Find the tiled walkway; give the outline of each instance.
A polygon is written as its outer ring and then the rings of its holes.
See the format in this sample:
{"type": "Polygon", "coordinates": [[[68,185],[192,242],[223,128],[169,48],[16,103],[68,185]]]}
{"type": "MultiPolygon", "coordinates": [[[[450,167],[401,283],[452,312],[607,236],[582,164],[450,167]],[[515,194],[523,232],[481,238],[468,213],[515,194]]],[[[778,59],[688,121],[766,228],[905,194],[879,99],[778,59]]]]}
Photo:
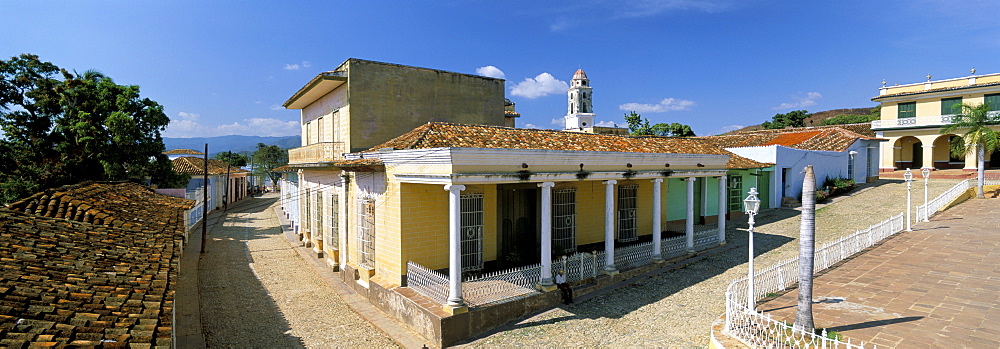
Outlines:
{"type": "MultiPolygon", "coordinates": [[[[948,347],[1000,348],[1000,215],[1000,199],[973,199],[932,218],[931,222],[915,224],[913,232],[904,232],[816,278],[814,282],[814,319],[817,327],[827,327],[855,341],[859,340],[879,346],[907,348],[948,347]]],[[[797,290],[792,291],[757,308],[770,313],[778,320],[794,321],[797,290]]]]}

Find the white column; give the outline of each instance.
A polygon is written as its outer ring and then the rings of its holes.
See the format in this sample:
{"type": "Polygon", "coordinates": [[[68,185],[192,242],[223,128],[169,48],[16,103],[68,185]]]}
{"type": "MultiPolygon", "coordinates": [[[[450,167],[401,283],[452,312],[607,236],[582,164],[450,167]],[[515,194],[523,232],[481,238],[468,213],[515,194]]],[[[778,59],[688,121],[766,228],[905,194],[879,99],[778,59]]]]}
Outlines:
{"type": "Polygon", "coordinates": [[[728,211],[727,192],[727,176],[724,175],[719,177],[718,192],[718,230],[720,245],[726,244],[726,237],[725,233],[726,227],[726,212],[728,211]]]}
{"type": "Polygon", "coordinates": [[[608,180],[603,182],[606,186],[606,201],[605,224],[605,239],[606,261],[605,271],[609,273],[613,273],[617,272],[616,267],[614,264],[614,237],[615,215],[614,190],[617,180],[608,180]]]}
{"type": "Polygon", "coordinates": [[[688,252],[694,252],[694,185],[696,178],[694,177],[687,177],[687,196],[686,200],[687,204],[686,229],[686,246],[688,252]]]}
{"type": "Polygon", "coordinates": [[[661,216],[661,184],[664,180],[661,178],[652,179],[653,187],[653,224],[652,228],[653,244],[653,261],[662,261],[661,236],[662,231],[661,216]]]}
{"type": "Polygon", "coordinates": [[[443,188],[449,192],[449,278],[450,284],[447,305],[456,307],[465,305],[462,297],[461,282],[461,237],[460,192],[467,188],[463,185],[452,185],[448,184],[443,188]]]}
{"type": "Polygon", "coordinates": [[[539,284],[544,287],[553,285],[551,268],[552,260],[552,209],[551,190],[554,185],[554,182],[544,182],[537,185],[542,188],[541,193],[541,240],[542,245],[541,250],[541,279],[539,284]]]}

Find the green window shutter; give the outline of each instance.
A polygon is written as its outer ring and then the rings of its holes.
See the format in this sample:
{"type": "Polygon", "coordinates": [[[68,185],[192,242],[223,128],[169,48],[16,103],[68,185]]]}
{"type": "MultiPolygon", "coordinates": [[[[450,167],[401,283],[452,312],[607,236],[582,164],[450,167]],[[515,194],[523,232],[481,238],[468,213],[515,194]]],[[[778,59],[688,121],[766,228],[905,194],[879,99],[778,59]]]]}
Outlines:
{"type": "Polygon", "coordinates": [[[915,117],[916,102],[908,102],[904,103],[898,103],[898,118],[910,118],[915,117]]]}
{"type": "Polygon", "coordinates": [[[941,115],[948,115],[961,113],[960,105],[962,104],[962,97],[957,97],[955,98],[945,98],[941,100],[941,115]]]}
{"type": "Polygon", "coordinates": [[[1000,110],[1000,94],[988,94],[984,96],[984,103],[988,103],[990,111],[996,111],[1000,110]]]}

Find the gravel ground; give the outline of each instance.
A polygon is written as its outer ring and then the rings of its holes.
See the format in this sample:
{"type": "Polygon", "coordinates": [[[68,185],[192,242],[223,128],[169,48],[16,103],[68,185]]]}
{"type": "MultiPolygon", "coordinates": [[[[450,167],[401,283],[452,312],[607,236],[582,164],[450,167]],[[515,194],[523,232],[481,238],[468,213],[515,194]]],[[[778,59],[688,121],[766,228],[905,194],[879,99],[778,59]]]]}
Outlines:
{"type": "MultiPolygon", "coordinates": [[[[725,312],[724,291],[730,282],[746,273],[747,222],[732,222],[728,223],[727,240],[738,247],[729,252],[704,259],[685,268],[663,273],[591,300],[550,310],[508,326],[502,331],[466,344],[471,347],[496,347],[500,346],[543,347],[707,347],[710,324],[725,312]]],[[[906,185],[898,181],[879,181],[872,187],[819,208],[817,214],[817,245],[877,223],[905,210],[906,185]]],[[[778,261],[797,256],[798,252],[799,211],[787,209],[772,209],[758,214],[755,238],[756,268],[763,269],[778,261]]],[[[956,180],[931,181],[931,199],[954,185],[956,180]]],[[[916,182],[913,190],[914,206],[923,200],[923,182],[916,182]]]]}
{"type": "Polygon", "coordinates": [[[262,198],[254,198],[229,211],[222,226],[213,229],[199,267],[202,318],[207,347],[261,347],[276,348],[299,347],[321,348],[330,347],[396,347],[395,343],[346,306],[330,287],[321,280],[312,267],[297,254],[283,235],[273,209],[276,204],[276,195],[262,198]]]}

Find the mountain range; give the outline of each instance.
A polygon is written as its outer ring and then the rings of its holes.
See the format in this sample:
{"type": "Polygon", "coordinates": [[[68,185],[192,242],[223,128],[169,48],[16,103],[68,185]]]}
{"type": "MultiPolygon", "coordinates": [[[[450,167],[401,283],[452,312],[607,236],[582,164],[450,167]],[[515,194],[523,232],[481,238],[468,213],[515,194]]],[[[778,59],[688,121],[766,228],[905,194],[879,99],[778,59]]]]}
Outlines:
{"type": "Polygon", "coordinates": [[[263,143],[267,145],[276,145],[280,148],[285,149],[293,148],[301,146],[301,136],[273,137],[252,136],[234,135],[228,135],[226,136],[187,138],[170,138],[164,137],[163,141],[166,150],[179,149],[190,149],[199,151],[203,151],[206,143],[209,145],[209,155],[212,156],[217,153],[229,151],[236,152],[254,152],[258,143],[263,143]]]}

